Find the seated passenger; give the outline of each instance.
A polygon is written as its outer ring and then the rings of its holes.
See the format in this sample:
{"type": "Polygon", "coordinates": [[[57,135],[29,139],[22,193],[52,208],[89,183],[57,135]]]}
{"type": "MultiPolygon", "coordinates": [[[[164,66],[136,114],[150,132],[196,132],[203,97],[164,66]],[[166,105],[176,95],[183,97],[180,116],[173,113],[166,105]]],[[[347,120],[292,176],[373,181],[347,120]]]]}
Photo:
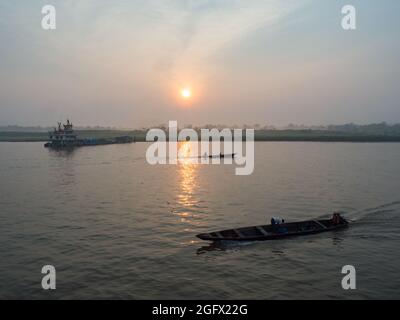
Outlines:
{"type": "Polygon", "coordinates": [[[334,225],[337,225],[341,223],[341,217],[339,213],[333,213],[333,216],[331,220],[334,225]]]}
{"type": "Polygon", "coordinates": [[[282,224],[284,223],[284,219],[280,219],[280,218],[273,217],[272,219],[271,217],[271,225],[277,225],[282,224]]]}
{"type": "Polygon", "coordinates": [[[284,222],[284,220],[279,218],[274,217],[272,218],[271,219],[271,223],[273,232],[280,233],[286,233],[288,232],[286,228],[282,228],[281,226],[284,222]],[[286,230],[283,230],[284,229],[286,230]]]}

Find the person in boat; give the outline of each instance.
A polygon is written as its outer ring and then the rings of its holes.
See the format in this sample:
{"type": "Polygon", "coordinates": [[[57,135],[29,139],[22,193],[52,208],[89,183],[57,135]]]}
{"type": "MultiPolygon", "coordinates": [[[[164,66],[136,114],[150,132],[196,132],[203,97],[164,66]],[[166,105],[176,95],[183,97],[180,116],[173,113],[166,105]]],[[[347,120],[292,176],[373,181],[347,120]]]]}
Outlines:
{"type": "Polygon", "coordinates": [[[342,223],[342,219],[340,215],[340,213],[333,213],[332,222],[333,225],[338,225],[342,223]]]}
{"type": "Polygon", "coordinates": [[[277,225],[285,223],[285,220],[283,219],[278,218],[274,217],[272,218],[271,219],[271,225],[277,225]]]}
{"type": "Polygon", "coordinates": [[[272,229],[277,233],[287,233],[288,231],[286,227],[282,226],[285,222],[285,220],[280,218],[273,217],[272,219],[271,217],[271,221],[272,229]]]}
{"type": "Polygon", "coordinates": [[[285,219],[282,219],[273,217],[271,220],[272,230],[277,233],[288,233],[289,231],[284,224],[285,224],[285,219]]]}

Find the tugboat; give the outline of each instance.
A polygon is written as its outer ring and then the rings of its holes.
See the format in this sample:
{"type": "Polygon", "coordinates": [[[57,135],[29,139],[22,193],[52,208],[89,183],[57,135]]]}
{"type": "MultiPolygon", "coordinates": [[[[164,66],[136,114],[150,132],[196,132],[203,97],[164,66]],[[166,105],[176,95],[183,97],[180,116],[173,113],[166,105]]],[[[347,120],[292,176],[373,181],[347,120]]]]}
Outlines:
{"type": "Polygon", "coordinates": [[[97,138],[99,139],[94,138],[78,139],[77,135],[74,132],[73,125],[68,119],[65,125],[58,121],[58,127],[53,130],[54,131],[49,131],[49,142],[44,145],[46,148],[61,149],[73,148],[77,147],[88,146],[92,146],[114,144],[119,144],[134,143],[135,139],[129,136],[124,136],[112,138],[97,138]]]}
{"type": "Polygon", "coordinates": [[[54,130],[49,132],[49,138],[50,142],[46,143],[44,147],[53,148],[69,148],[78,146],[82,145],[82,141],[78,140],[77,136],[74,132],[73,128],[73,124],[67,119],[67,123],[62,125],[61,122],[58,122],[58,128],[54,128],[54,130]]]}

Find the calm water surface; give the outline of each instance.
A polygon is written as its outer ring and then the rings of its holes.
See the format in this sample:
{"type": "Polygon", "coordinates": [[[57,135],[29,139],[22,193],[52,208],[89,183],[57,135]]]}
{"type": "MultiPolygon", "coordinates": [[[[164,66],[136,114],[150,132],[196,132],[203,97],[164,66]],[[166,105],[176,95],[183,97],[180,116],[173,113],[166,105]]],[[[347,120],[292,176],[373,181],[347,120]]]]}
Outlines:
{"type": "Polygon", "coordinates": [[[53,298],[58,299],[81,298],[233,299],[316,298],[400,298],[400,144],[302,143],[280,143],[256,142],[255,170],[252,176],[235,176],[233,165],[200,165],[186,164],[163,166],[149,166],[145,160],[146,143],[81,148],[71,152],[57,152],[44,149],[41,143],[0,143],[0,298],[53,298]],[[290,221],[326,216],[335,210],[342,210],[353,222],[350,229],[289,240],[214,246],[195,238],[198,233],[232,227],[265,224],[273,216],[280,216],[290,221]],[[57,268],[57,290],[48,292],[41,289],[41,267],[48,263],[57,268]],[[349,263],[357,268],[357,290],[349,292],[341,288],[341,267],[349,263]]]}

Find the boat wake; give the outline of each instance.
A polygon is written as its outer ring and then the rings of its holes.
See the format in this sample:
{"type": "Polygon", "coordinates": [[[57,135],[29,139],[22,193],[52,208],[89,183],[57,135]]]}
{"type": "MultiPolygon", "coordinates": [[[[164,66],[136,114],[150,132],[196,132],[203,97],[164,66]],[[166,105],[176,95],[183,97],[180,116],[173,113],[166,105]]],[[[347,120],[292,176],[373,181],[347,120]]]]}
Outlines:
{"type": "Polygon", "coordinates": [[[346,218],[351,222],[361,222],[366,221],[370,219],[380,219],[385,220],[399,217],[398,212],[400,212],[400,201],[394,201],[389,203],[383,204],[375,207],[367,208],[351,212],[346,213],[346,218]]]}

